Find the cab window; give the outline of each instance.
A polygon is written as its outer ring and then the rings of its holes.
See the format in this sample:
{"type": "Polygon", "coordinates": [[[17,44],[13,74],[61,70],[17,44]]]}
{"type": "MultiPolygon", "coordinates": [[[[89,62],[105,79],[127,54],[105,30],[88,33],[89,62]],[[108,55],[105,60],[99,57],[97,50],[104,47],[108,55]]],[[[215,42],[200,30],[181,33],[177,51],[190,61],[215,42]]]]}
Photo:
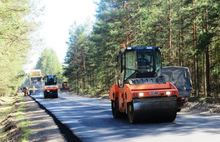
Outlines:
{"type": "Polygon", "coordinates": [[[153,50],[140,50],[138,51],[137,52],[137,57],[138,65],[138,69],[142,69],[143,71],[143,69],[147,71],[148,72],[152,72],[153,70],[153,50]]]}
{"type": "Polygon", "coordinates": [[[157,73],[161,68],[162,66],[161,55],[160,51],[156,50],[155,55],[156,71],[157,73]]]}
{"type": "Polygon", "coordinates": [[[136,55],[135,51],[130,51],[126,53],[126,70],[125,79],[126,79],[132,75],[135,71],[136,65],[136,55]]]}

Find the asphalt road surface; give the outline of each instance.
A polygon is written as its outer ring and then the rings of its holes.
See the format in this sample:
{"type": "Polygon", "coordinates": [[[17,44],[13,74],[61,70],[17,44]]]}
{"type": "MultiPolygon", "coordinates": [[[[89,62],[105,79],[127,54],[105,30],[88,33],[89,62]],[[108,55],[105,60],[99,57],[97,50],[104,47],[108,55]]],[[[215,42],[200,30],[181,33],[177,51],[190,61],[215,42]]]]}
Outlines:
{"type": "Polygon", "coordinates": [[[84,142],[88,141],[89,142],[125,141],[127,142],[132,141],[139,142],[143,141],[144,142],[174,142],[220,142],[220,114],[212,114],[208,113],[206,114],[183,112],[178,113],[177,117],[175,121],[171,123],[151,123],[147,122],[136,124],[130,124],[127,119],[116,119],[112,118],[110,101],[92,98],[88,98],[75,95],[68,95],[60,93],[58,98],[52,99],[44,99],[43,94],[37,95],[32,95],[35,99],[52,113],[64,124],[69,127],[71,131],[84,142]]]}

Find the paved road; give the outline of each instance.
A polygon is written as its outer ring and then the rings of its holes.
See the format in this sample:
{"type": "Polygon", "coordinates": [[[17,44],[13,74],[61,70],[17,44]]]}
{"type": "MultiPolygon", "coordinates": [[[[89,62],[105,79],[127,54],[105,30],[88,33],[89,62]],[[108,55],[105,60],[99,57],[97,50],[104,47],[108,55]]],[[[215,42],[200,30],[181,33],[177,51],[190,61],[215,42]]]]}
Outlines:
{"type": "Polygon", "coordinates": [[[110,101],[108,101],[92,98],[85,98],[80,96],[72,95],[59,94],[59,98],[55,99],[44,99],[42,95],[33,95],[33,97],[56,116],[61,122],[69,127],[83,142],[114,141],[127,141],[125,142],[133,141],[137,142],[141,141],[146,142],[174,142],[206,142],[210,141],[215,142],[220,142],[220,114],[206,114],[194,113],[182,112],[178,113],[177,117],[175,121],[171,123],[142,123],[133,125],[129,123],[126,119],[121,119],[117,120],[112,117],[110,105],[110,101]]]}

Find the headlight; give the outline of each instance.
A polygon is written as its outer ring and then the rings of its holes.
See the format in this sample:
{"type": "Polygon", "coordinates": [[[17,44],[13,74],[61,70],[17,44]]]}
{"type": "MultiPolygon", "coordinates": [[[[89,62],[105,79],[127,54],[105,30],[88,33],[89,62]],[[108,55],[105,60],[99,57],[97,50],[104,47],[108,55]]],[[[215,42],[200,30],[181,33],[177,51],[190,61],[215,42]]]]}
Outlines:
{"type": "Polygon", "coordinates": [[[166,95],[169,96],[171,95],[171,92],[166,92],[166,95]]]}
{"type": "Polygon", "coordinates": [[[144,95],[144,93],[139,93],[139,97],[143,97],[144,95]]]}

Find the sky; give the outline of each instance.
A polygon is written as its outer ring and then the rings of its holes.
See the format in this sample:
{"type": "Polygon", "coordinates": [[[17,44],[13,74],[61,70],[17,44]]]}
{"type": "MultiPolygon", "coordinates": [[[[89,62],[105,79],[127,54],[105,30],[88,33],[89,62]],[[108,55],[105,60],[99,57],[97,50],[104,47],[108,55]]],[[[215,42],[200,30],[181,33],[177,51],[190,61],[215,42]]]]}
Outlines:
{"type": "Polygon", "coordinates": [[[46,0],[44,1],[45,9],[43,19],[43,23],[41,31],[41,35],[46,44],[45,46],[48,48],[51,48],[55,50],[58,56],[60,62],[63,64],[66,53],[68,47],[66,43],[67,41],[68,43],[69,35],[69,29],[72,24],[76,21],[77,25],[82,24],[89,18],[91,21],[95,21],[95,11],[98,5],[94,4],[94,0],[46,0]]]}

